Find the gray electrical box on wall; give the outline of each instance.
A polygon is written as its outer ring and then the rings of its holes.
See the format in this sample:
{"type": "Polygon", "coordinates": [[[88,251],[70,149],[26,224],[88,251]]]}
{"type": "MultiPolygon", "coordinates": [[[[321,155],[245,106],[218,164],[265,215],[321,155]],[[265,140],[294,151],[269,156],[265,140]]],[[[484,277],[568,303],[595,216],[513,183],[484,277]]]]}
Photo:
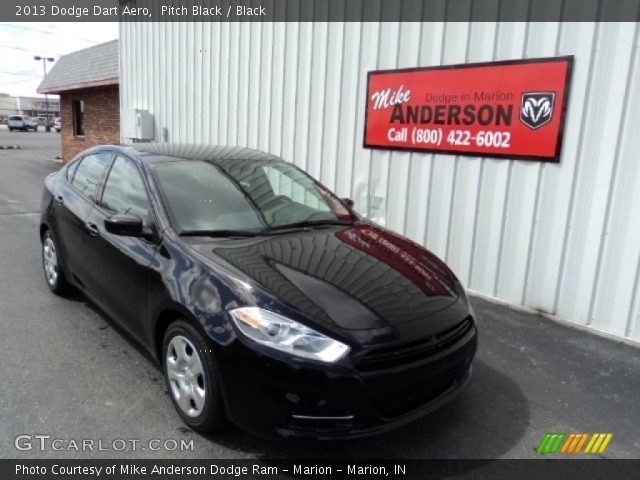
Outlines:
{"type": "Polygon", "coordinates": [[[134,109],[125,109],[121,111],[121,118],[123,129],[123,138],[125,142],[147,141],[154,140],[154,120],[153,115],[146,110],[134,109]]]}

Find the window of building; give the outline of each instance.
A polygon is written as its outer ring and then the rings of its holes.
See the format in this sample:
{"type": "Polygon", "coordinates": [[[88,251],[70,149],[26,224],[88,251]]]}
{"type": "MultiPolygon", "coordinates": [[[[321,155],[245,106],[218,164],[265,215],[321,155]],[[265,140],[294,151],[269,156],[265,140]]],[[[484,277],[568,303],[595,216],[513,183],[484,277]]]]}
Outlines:
{"type": "Polygon", "coordinates": [[[71,183],[85,196],[95,202],[97,192],[100,182],[109,163],[111,157],[110,153],[105,152],[87,156],[80,163],[76,170],[71,183]]]}
{"type": "Polygon", "coordinates": [[[84,101],[80,100],[74,100],[72,103],[73,113],[74,135],[79,136],[84,136],[84,101]]]}

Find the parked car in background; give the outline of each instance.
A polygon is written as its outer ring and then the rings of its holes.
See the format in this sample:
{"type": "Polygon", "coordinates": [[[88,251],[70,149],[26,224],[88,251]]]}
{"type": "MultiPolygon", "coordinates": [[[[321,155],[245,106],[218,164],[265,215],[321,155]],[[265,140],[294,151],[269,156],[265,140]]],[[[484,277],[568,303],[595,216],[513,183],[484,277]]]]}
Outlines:
{"type": "Polygon", "coordinates": [[[30,117],[25,115],[15,115],[9,117],[8,126],[10,131],[17,130],[27,131],[30,129],[36,132],[38,127],[38,122],[30,117]]]}
{"type": "Polygon", "coordinates": [[[358,215],[349,205],[296,166],[268,153],[235,147],[211,147],[199,145],[141,144],[134,147],[102,146],[87,150],[59,171],[46,177],[40,229],[44,275],[49,289],[57,294],[72,286],[79,289],[134,336],[163,367],[168,391],[179,416],[194,430],[208,433],[228,420],[262,436],[328,438],[365,436],[403,425],[438,408],[458,395],[469,382],[477,342],[476,317],[462,285],[445,263],[423,247],[358,215]]]}
{"type": "Polygon", "coordinates": [[[61,130],[61,119],[60,117],[56,117],[54,120],[54,127],[57,132],[60,132],[61,130]]]}

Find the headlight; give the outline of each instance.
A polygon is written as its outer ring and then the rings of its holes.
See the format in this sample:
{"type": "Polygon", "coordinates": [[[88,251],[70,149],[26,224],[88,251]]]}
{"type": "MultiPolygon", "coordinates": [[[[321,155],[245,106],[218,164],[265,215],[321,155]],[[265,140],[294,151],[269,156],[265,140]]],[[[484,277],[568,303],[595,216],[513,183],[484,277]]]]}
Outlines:
{"type": "Polygon", "coordinates": [[[243,307],[234,309],[229,312],[235,324],[243,334],[260,344],[297,356],[329,363],[333,363],[348,353],[350,347],[340,342],[332,339],[299,323],[275,313],[258,307],[243,307]]]}
{"type": "Polygon", "coordinates": [[[457,285],[457,289],[458,293],[462,298],[467,305],[469,309],[469,311],[471,315],[474,319],[476,318],[476,314],[472,304],[471,303],[469,299],[467,290],[466,290],[458,280],[457,285]]]}

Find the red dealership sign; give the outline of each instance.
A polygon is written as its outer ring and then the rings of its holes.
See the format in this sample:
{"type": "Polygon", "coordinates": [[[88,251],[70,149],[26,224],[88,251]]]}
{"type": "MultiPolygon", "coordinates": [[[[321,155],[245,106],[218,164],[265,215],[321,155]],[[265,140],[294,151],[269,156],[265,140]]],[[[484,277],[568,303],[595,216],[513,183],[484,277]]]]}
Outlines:
{"type": "Polygon", "coordinates": [[[445,66],[369,72],[368,79],[364,142],[364,147],[537,160],[559,162],[563,128],[573,61],[572,56],[445,66]]]}

